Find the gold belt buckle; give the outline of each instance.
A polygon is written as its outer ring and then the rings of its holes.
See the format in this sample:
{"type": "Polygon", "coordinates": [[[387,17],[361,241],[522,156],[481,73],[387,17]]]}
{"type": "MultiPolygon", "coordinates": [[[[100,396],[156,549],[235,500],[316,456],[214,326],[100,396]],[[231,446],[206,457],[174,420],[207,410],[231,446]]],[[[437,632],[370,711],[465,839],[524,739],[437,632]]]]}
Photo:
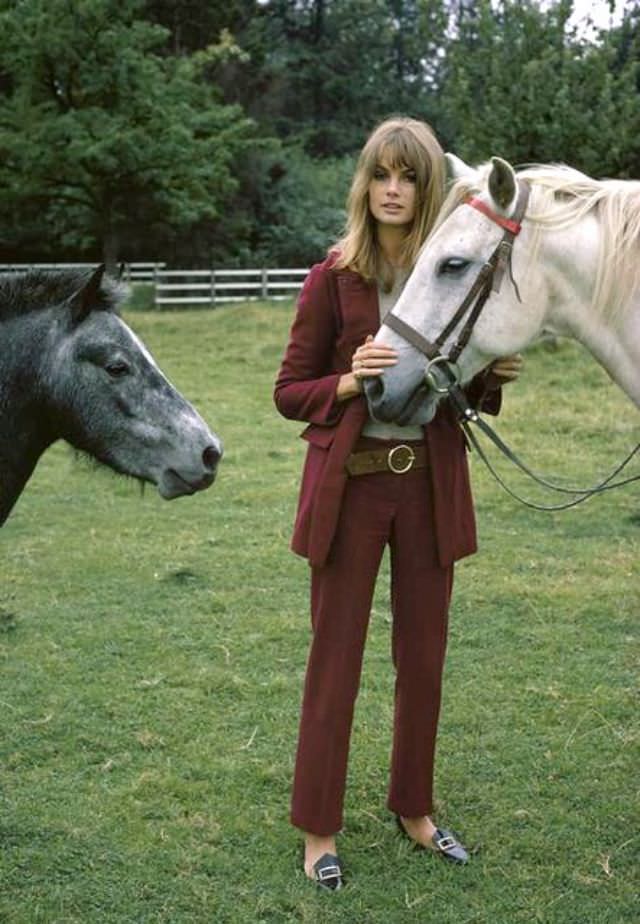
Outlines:
{"type": "Polygon", "coordinates": [[[411,469],[415,461],[415,454],[413,450],[409,445],[404,444],[400,444],[389,450],[387,460],[388,467],[394,474],[401,474],[405,473],[411,469]],[[396,454],[406,452],[406,456],[402,462],[403,456],[397,461],[396,454]]]}

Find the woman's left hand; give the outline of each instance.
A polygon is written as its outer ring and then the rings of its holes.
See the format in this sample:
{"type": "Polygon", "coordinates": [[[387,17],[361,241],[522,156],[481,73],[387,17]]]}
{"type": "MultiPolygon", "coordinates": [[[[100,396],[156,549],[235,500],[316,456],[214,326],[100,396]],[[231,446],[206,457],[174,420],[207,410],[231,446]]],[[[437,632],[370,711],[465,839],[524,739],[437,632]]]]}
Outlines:
{"type": "Polygon", "coordinates": [[[496,359],[488,368],[486,372],[486,382],[489,389],[495,389],[515,381],[519,376],[523,366],[523,358],[521,354],[516,354],[496,359]]]}

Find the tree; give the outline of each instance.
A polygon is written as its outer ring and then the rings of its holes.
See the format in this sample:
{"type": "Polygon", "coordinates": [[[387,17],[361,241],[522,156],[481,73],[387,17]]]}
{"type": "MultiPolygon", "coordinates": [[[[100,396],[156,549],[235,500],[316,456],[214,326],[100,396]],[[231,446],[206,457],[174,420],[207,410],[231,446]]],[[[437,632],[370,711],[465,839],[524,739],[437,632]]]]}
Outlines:
{"type": "Polygon", "coordinates": [[[564,160],[596,176],[640,176],[640,0],[627,3],[621,26],[586,35],[570,27],[573,0],[307,0],[226,0],[225,4],[177,0],[0,0],[0,242],[13,258],[93,258],[100,250],[110,264],[121,254],[130,259],[160,258],[186,265],[235,265],[255,261],[306,263],[320,256],[339,231],[354,156],[377,121],[398,112],[430,121],[447,148],[476,163],[497,152],[515,162],[564,160]]]}
{"type": "Polygon", "coordinates": [[[436,107],[433,73],[437,68],[447,22],[446,10],[442,0],[266,0],[250,19],[233,30],[235,39],[248,55],[246,63],[231,62],[220,79],[229,99],[241,103],[269,134],[302,146],[312,156],[331,157],[355,153],[377,121],[399,111],[429,120],[436,107]]]}
{"type": "Polygon", "coordinates": [[[39,226],[62,245],[85,247],[97,241],[107,264],[114,265],[125,241],[146,236],[162,225],[185,226],[205,216],[215,217],[234,189],[233,160],[252,129],[239,107],[223,104],[205,72],[222,57],[238,53],[229,39],[190,56],[162,57],[155,50],[166,41],[167,30],[139,18],[143,0],[23,0],[18,4],[4,0],[0,4],[0,49],[4,70],[0,100],[0,201],[9,215],[20,216],[26,226],[37,209],[39,226]]]}
{"type": "Polygon", "coordinates": [[[144,7],[144,18],[163,26],[167,29],[166,52],[173,54],[189,54],[204,47],[216,40],[224,30],[236,35],[243,30],[259,10],[259,3],[255,0],[228,0],[224,3],[204,3],[200,0],[146,0],[144,7]]]}
{"type": "Polygon", "coordinates": [[[257,219],[253,250],[279,266],[305,266],[316,262],[324,256],[328,246],[340,236],[346,219],[345,204],[355,164],[354,159],[348,156],[340,158],[313,158],[304,152],[299,145],[287,145],[274,150],[270,157],[269,182],[261,184],[254,199],[253,212],[257,219]]]}
{"type": "Polygon", "coordinates": [[[629,39],[629,26],[620,31],[603,31],[595,43],[568,26],[573,6],[571,0],[561,0],[544,8],[531,0],[504,0],[496,5],[484,0],[474,5],[461,5],[457,17],[457,31],[446,51],[442,92],[444,104],[440,127],[448,146],[474,163],[497,153],[519,163],[564,161],[592,175],[627,176],[637,162],[640,125],[640,98],[637,91],[638,41],[629,39]],[[625,55],[620,51],[625,40],[625,55]]]}

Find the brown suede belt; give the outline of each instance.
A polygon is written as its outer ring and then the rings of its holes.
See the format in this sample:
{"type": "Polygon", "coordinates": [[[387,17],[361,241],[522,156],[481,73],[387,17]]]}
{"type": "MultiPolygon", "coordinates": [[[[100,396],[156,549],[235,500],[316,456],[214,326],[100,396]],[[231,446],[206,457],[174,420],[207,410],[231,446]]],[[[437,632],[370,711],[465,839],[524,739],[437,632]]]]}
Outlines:
{"type": "Polygon", "coordinates": [[[399,444],[392,447],[358,451],[350,454],[345,463],[346,470],[350,477],[381,472],[392,472],[396,474],[403,474],[413,469],[423,469],[427,467],[427,455],[425,446],[421,444],[415,445],[399,444]]]}

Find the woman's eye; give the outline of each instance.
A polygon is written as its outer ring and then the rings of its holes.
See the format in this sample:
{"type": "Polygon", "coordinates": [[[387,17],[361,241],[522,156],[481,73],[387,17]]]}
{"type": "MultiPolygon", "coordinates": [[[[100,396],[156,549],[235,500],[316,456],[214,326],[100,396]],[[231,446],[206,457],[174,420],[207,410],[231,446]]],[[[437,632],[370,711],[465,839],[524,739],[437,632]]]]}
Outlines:
{"type": "Polygon", "coordinates": [[[378,168],[374,171],[374,175],[373,175],[375,180],[382,180],[386,179],[387,174],[386,171],[380,168],[378,168]]]}
{"type": "Polygon", "coordinates": [[[439,275],[454,275],[460,273],[469,266],[469,261],[459,257],[451,257],[441,262],[438,271],[439,275]]]}
{"type": "Polygon", "coordinates": [[[416,183],[417,177],[415,171],[411,170],[407,170],[403,175],[403,179],[408,182],[414,184],[416,183]]]}
{"type": "Polygon", "coordinates": [[[105,369],[112,378],[121,378],[129,373],[129,367],[124,361],[115,361],[108,363],[105,367],[105,369]]]}

